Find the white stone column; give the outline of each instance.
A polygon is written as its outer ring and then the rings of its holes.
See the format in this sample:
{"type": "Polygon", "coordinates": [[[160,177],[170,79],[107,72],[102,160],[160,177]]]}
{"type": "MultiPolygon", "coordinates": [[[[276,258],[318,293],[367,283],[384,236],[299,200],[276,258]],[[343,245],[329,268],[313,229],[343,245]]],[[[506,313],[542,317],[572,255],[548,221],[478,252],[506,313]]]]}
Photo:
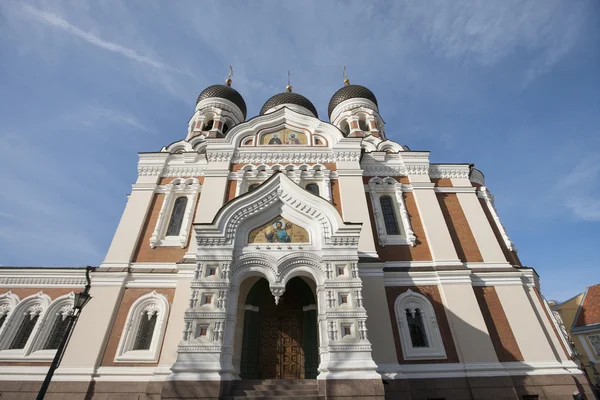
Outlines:
{"type": "Polygon", "coordinates": [[[338,181],[344,221],[349,222],[362,223],[362,228],[359,243],[358,252],[369,255],[376,256],[376,251],[368,209],[362,176],[362,171],[356,162],[355,169],[338,169],[338,181]]]}
{"type": "MultiPolygon", "coordinates": [[[[132,187],[132,192],[129,197],[124,211],[104,261],[102,265],[113,264],[111,265],[127,266],[132,258],[150,206],[151,205],[155,190],[160,179],[160,175],[154,175],[150,176],[139,176],[137,182],[132,187]]],[[[143,245],[150,245],[148,242],[143,245]]]]}
{"type": "Polygon", "coordinates": [[[56,378],[60,380],[60,375],[70,375],[69,380],[73,380],[72,375],[79,375],[82,382],[91,378],[96,369],[100,364],[113,327],[113,322],[117,314],[123,293],[125,280],[127,276],[127,272],[100,272],[91,274],[92,285],[90,291],[91,298],[87,305],[83,308],[67,347],[59,368],[56,372],[56,378]]]}

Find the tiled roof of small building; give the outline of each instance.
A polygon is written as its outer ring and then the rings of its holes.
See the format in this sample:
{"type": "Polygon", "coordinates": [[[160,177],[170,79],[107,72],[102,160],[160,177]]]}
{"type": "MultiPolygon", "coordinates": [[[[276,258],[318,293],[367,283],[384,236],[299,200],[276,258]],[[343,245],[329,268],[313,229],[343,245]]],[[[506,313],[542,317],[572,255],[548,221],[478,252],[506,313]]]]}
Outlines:
{"type": "Polygon", "coordinates": [[[574,324],[574,327],[578,327],[596,324],[600,324],[600,284],[588,287],[582,304],[579,309],[577,318],[574,324]]]}

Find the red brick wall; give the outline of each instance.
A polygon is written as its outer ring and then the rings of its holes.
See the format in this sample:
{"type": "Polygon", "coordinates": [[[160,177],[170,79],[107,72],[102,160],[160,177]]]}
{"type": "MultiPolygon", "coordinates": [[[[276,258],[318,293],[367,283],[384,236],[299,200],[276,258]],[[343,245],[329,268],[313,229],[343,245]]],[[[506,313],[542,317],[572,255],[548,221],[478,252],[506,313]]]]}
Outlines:
{"type": "Polygon", "coordinates": [[[397,287],[386,286],[386,293],[390,317],[392,325],[397,357],[400,364],[448,363],[454,363],[459,362],[458,356],[441,297],[438,286],[433,285],[427,286],[395,286],[397,287]],[[397,297],[409,290],[423,295],[429,300],[433,307],[444,346],[447,357],[446,359],[416,360],[405,360],[403,356],[398,327],[394,306],[397,297]]]}
{"type": "MultiPolygon", "coordinates": [[[[149,240],[156,226],[158,217],[166,194],[155,193],[147,216],[133,257],[131,262],[176,262],[183,258],[187,250],[191,236],[191,226],[188,238],[188,242],[184,248],[177,246],[168,246],[151,248],[149,240]]],[[[195,211],[197,207],[197,203],[193,205],[194,209],[194,214],[192,218],[195,216],[195,211]]],[[[197,201],[199,201],[199,195],[197,201]]]]}
{"type": "MultiPolygon", "coordinates": [[[[413,231],[417,239],[415,247],[407,245],[390,245],[383,247],[379,245],[376,225],[370,196],[367,193],[367,203],[376,247],[379,257],[385,261],[431,261],[432,259],[430,251],[413,193],[405,192],[403,196],[413,231]]],[[[399,214],[397,216],[398,222],[401,223],[399,214]]]]}

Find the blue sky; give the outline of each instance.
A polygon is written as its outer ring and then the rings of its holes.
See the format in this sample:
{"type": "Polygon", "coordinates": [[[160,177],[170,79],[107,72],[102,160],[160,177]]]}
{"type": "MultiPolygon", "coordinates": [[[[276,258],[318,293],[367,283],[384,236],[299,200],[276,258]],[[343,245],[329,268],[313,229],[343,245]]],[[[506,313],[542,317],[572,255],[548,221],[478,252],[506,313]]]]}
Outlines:
{"type": "Polygon", "coordinates": [[[245,98],[251,118],[271,95],[284,90],[289,68],[294,90],[310,98],[324,118],[329,97],[342,85],[342,65],[347,64],[350,81],[369,87],[376,94],[389,137],[416,150],[430,150],[432,162],[472,162],[485,173],[487,185],[495,195],[497,208],[524,264],[535,267],[541,277],[542,289],[547,298],[566,299],[600,280],[600,45],[600,3],[593,0],[490,1],[292,2],[249,2],[51,1],[30,2],[9,0],[0,2],[0,135],[3,188],[0,192],[0,265],[98,265],[103,259],[136,176],[137,151],[157,151],[164,145],[183,138],[198,94],[208,85],[224,82],[230,64],[234,64],[234,86],[245,98]]]}

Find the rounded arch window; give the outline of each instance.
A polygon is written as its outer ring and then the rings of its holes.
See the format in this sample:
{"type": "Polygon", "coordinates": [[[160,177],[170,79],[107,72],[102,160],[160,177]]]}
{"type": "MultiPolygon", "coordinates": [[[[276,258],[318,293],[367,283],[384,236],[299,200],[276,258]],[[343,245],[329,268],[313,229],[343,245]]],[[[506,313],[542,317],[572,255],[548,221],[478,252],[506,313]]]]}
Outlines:
{"type": "Polygon", "coordinates": [[[362,131],[370,131],[370,129],[367,121],[365,116],[361,116],[359,120],[359,129],[362,131]]]}
{"type": "Polygon", "coordinates": [[[343,120],[340,125],[340,130],[346,135],[348,135],[350,132],[350,128],[348,122],[345,120],[343,120]]]}
{"type": "Polygon", "coordinates": [[[208,131],[212,130],[212,129],[214,125],[214,121],[213,119],[209,119],[204,121],[204,131],[208,131]]]}
{"type": "Polygon", "coordinates": [[[315,183],[310,183],[305,186],[306,190],[313,194],[317,196],[319,196],[319,186],[315,183]]]}

